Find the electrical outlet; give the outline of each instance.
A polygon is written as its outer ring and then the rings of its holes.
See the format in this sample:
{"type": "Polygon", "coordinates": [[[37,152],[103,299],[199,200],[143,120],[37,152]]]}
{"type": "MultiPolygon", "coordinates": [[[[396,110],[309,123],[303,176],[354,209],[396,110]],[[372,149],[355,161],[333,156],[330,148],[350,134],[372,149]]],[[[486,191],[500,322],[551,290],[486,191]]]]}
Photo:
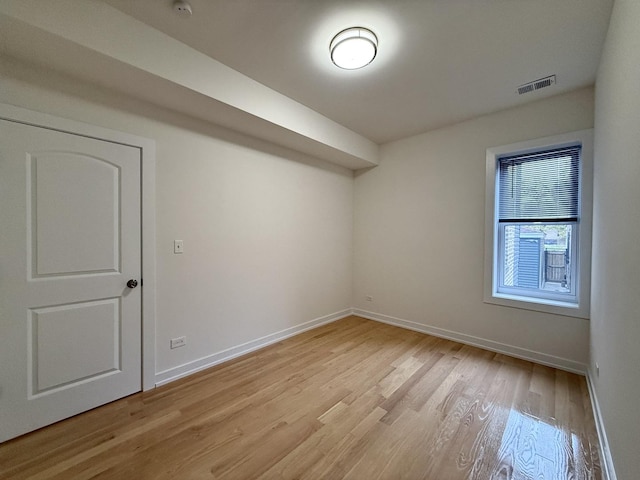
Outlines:
{"type": "Polygon", "coordinates": [[[171,339],[170,344],[170,348],[173,349],[187,345],[186,344],[186,337],[184,336],[183,336],[171,339]]]}
{"type": "Polygon", "coordinates": [[[365,300],[369,302],[372,302],[373,301],[373,297],[368,295],[366,297],[365,295],[365,300]]]}

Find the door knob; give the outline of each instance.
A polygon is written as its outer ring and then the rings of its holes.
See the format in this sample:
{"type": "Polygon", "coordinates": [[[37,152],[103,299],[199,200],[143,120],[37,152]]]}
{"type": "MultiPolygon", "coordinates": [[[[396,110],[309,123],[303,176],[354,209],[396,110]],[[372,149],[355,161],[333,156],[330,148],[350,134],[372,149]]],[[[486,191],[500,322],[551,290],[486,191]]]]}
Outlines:
{"type": "Polygon", "coordinates": [[[132,288],[130,289],[136,288],[138,284],[137,280],[133,279],[131,279],[126,283],[127,287],[132,288]]]}

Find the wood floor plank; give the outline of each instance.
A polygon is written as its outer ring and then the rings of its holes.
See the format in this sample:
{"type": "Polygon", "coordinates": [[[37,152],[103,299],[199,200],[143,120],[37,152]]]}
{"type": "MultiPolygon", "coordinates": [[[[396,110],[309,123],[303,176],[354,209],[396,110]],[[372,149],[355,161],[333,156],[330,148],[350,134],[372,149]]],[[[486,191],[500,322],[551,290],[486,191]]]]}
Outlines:
{"type": "Polygon", "coordinates": [[[583,377],[469,346],[352,316],[285,340],[261,350],[150,391],[134,395],[0,445],[0,479],[118,479],[204,479],[245,480],[334,479],[371,480],[602,479],[599,448],[586,382],[583,377]]]}

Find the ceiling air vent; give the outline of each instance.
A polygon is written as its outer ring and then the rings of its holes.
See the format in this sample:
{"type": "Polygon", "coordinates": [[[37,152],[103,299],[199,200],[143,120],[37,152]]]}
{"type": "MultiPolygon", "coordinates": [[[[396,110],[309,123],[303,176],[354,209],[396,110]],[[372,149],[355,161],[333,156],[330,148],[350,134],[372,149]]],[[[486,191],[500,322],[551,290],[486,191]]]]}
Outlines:
{"type": "Polygon", "coordinates": [[[521,95],[554,85],[556,82],[556,75],[552,75],[547,77],[536,80],[522,85],[517,88],[518,94],[521,95]]]}

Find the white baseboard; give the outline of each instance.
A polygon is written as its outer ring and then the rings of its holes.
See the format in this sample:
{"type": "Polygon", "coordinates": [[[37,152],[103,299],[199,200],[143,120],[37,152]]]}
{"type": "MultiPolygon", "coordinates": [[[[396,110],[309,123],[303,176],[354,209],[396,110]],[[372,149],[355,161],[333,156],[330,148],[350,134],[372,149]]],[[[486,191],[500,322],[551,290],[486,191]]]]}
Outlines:
{"type": "Polygon", "coordinates": [[[590,398],[600,445],[600,455],[604,480],[617,480],[613,462],[609,448],[609,444],[600,410],[599,404],[593,384],[592,379],[592,373],[589,369],[586,376],[590,398]]]}
{"type": "Polygon", "coordinates": [[[585,375],[588,367],[583,363],[572,360],[514,346],[479,337],[469,335],[432,326],[429,326],[406,320],[360,309],[353,309],[353,314],[365,318],[439,337],[518,358],[549,366],[581,375],[585,375]]]}
{"type": "Polygon", "coordinates": [[[155,385],[159,386],[224,362],[267,346],[303,332],[333,322],[351,315],[353,310],[347,309],[342,311],[327,315],[281,331],[244,343],[170,369],[157,373],[155,377],[155,385]]]}
{"type": "Polygon", "coordinates": [[[248,353],[311,329],[339,320],[353,314],[368,319],[474,346],[488,350],[583,375],[587,374],[587,368],[585,364],[561,357],[551,355],[465,334],[373,312],[355,308],[348,309],[321,317],[307,322],[227,349],[167,370],[157,373],[155,377],[155,386],[162,385],[199,371],[248,353]]]}

